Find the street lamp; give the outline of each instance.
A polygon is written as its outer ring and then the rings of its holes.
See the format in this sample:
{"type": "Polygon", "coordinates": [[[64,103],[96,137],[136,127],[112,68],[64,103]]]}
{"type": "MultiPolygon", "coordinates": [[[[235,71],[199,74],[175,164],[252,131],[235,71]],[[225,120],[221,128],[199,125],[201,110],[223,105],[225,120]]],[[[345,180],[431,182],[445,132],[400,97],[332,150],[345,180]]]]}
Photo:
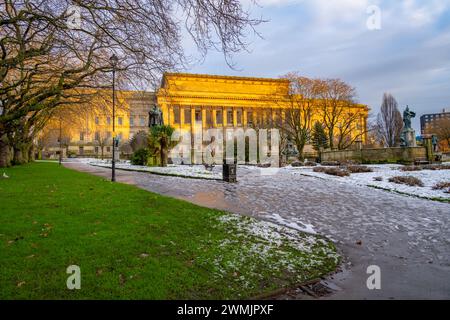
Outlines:
{"type": "Polygon", "coordinates": [[[113,135],[112,133],[113,139],[112,160],[112,174],[111,181],[116,181],[115,174],[115,152],[116,144],[115,123],[115,73],[118,62],[118,57],[114,54],[110,57],[110,61],[112,68],[112,78],[113,76],[112,82],[113,94],[112,98],[113,104],[112,116],[113,130],[113,135]]]}
{"type": "Polygon", "coordinates": [[[61,116],[60,114],[59,121],[59,165],[63,164],[62,163],[62,121],[61,116]]]}

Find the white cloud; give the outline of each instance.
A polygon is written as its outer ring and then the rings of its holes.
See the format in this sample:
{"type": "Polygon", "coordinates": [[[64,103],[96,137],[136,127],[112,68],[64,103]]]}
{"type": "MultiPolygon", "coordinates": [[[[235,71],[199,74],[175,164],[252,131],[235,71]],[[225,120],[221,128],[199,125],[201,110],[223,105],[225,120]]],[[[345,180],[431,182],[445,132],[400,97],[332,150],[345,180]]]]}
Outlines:
{"type": "MultiPolygon", "coordinates": [[[[297,70],[308,77],[336,77],[341,78],[356,87],[361,102],[371,105],[375,114],[378,110],[383,92],[392,92],[402,107],[408,104],[419,114],[431,111],[437,111],[450,104],[450,20],[444,14],[450,13],[450,0],[406,0],[400,1],[374,0],[261,0],[263,17],[271,20],[259,28],[265,39],[257,40],[251,45],[252,53],[243,53],[236,55],[237,66],[242,72],[230,70],[223,61],[223,57],[219,54],[208,56],[204,65],[195,67],[192,71],[203,73],[276,77],[289,71],[297,70]],[[366,26],[368,15],[366,11],[369,5],[377,5],[381,8],[382,30],[369,31],[366,26]]],[[[415,125],[418,129],[417,117],[415,125]]]]}
{"type": "Polygon", "coordinates": [[[422,1],[412,0],[403,0],[402,3],[402,11],[407,20],[412,26],[419,27],[433,22],[437,16],[438,16],[445,10],[449,7],[448,1],[436,0],[429,0],[424,3],[422,1]]]}

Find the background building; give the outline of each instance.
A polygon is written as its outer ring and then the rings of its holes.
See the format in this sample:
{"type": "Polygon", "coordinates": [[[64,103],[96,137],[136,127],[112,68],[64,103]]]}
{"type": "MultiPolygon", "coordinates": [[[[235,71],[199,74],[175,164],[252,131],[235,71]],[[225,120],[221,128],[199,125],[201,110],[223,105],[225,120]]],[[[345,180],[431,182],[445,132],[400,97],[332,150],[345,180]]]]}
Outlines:
{"type": "MultiPolygon", "coordinates": [[[[101,92],[88,103],[84,105],[66,106],[56,111],[41,135],[38,143],[43,157],[55,158],[62,147],[64,157],[112,157],[112,99],[111,92],[101,92]]],[[[155,96],[153,92],[137,91],[118,91],[116,102],[115,130],[119,139],[122,153],[130,153],[126,146],[130,138],[139,131],[143,130],[148,131],[149,112],[155,104],[155,96]]]]}
{"type": "MultiPolygon", "coordinates": [[[[299,108],[296,104],[303,98],[299,95],[290,94],[290,81],[286,79],[277,79],[178,73],[165,73],[162,78],[161,87],[156,93],[137,91],[121,91],[117,92],[116,117],[116,132],[123,148],[121,153],[127,153],[126,144],[135,133],[141,130],[148,131],[149,121],[149,111],[156,105],[161,109],[164,123],[178,129],[194,131],[194,128],[271,128],[283,126],[287,121],[287,117],[295,117],[292,108],[299,108]]],[[[41,138],[41,149],[46,157],[56,157],[59,150],[63,148],[64,156],[111,157],[112,147],[112,109],[111,92],[107,91],[101,93],[84,106],[65,107],[51,119],[41,138]],[[60,149],[59,140],[60,135],[62,147],[60,149]]],[[[349,137],[357,137],[364,143],[367,139],[367,120],[369,108],[361,104],[350,104],[344,114],[352,116],[352,123],[341,124],[348,127],[349,137]]],[[[310,126],[323,120],[318,106],[321,101],[315,99],[312,103],[310,126]]],[[[313,151],[312,146],[307,144],[304,150],[306,154],[313,151]]],[[[344,117],[343,111],[338,117],[344,117]]]]}
{"type": "Polygon", "coordinates": [[[427,114],[425,114],[420,117],[421,132],[422,134],[431,133],[428,131],[435,129],[438,124],[440,120],[446,119],[450,119],[450,109],[443,109],[441,113],[427,114]]]}
{"type": "MultiPolygon", "coordinates": [[[[286,111],[293,108],[293,100],[302,98],[290,95],[290,81],[286,79],[279,79],[210,75],[178,73],[167,73],[163,76],[161,87],[157,93],[157,104],[163,111],[164,123],[180,129],[191,130],[195,127],[210,128],[228,128],[267,127],[274,123],[285,123],[287,115],[292,113],[286,111]]],[[[350,131],[352,136],[361,135],[362,142],[367,141],[367,120],[369,109],[366,105],[354,104],[346,113],[357,115],[350,131]]],[[[312,109],[311,126],[317,121],[323,122],[318,107],[312,109]]],[[[312,146],[306,145],[304,152],[312,151],[312,146]]]]}

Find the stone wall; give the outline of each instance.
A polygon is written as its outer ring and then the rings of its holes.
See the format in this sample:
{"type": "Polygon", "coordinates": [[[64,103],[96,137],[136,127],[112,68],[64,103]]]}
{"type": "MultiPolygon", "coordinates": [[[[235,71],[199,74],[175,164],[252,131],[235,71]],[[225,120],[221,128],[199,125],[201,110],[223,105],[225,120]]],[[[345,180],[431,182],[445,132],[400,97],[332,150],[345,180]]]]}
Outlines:
{"type": "Polygon", "coordinates": [[[322,161],[340,161],[351,160],[363,163],[413,163],[415,159],[422,158],[427,158],[426,147],[408,147],[404,148],[398,147],[393,148],[380,148],[356,150],[328,151],[322,152],[322,161]]]}

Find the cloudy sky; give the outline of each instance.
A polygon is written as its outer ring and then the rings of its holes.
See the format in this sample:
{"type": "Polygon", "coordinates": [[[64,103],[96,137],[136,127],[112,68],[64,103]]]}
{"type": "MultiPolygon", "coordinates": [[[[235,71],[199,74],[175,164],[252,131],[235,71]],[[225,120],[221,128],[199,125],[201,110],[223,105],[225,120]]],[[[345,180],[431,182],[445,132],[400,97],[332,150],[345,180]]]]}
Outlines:
{"type": "MultiPolygon", "coordinates": [[[[250,52],[243,52],[235,55],[234,60],[237,70],[230,69],[221,54],[210,52],[204,61],[195,64],[186,71],[196,73],[267,77],[277,77],[290,71],[298,71],[307,77],[341,78],[357,88],[359,101],[370,106],[375,115],[378,111],[383,92],[390,92],[395,96],[401,108],[408,105],[419,114],[441,111],[444,107],[450,109],[450,0],[265,0],[259,0],[260,7],[253,8],[254,16],[260,16],[269,21],[258,27],[264,39],[249,35],[250,52]],[[378,23],[372,19],[377,17],[370,7],[376,5],[381,11],[380,29],[374,29],[378,23]]],[[[417,116],[414,126],[419,129],[419,122],[417,116]]],[[[247,5],[251,0],[242,0],[247,5]]]]}

